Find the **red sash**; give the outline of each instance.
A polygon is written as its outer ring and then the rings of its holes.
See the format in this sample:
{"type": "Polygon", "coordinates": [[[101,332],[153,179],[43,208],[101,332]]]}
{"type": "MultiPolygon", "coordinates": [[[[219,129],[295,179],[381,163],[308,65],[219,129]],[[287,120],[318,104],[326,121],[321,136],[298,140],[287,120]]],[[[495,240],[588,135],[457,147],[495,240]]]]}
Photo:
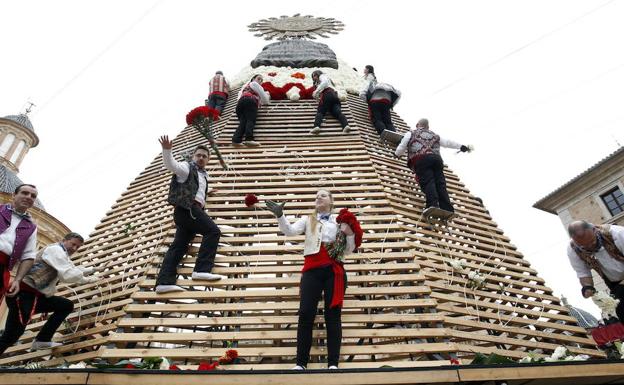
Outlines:
{"type": "Polygon", "coordinates": [[[2,287],[0,287],[0,303],[4,297],[5,293],[8,291],[11,279],[10,272],[8,266],[10,257],[5,254],[0,252],[0,271],[2,282],[2,287]]]}
{"type": "Polygon", "coordinates": [[[303,265],[302,273],[312,269],[331,266],[334,274],[334,288],[330,308],[338,307],[342,307],[343,304],[345,287],[344,276],[345,272],[343,264],[330,257],[324,245],[322,244],[318,253],[305,256],[304,267],[303,265]]]}

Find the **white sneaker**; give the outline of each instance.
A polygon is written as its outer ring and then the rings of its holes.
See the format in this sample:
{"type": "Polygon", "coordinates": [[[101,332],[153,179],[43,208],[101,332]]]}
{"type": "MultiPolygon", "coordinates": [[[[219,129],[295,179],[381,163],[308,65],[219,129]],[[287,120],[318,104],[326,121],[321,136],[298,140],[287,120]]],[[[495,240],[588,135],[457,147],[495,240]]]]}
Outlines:
{"type": "Polygon", "coordinates": [[[54,342],[48,341],[50,342],[38,341],[34,340],[32,344],[31,350],[33,351],[40,350],[54,349],[55,348],[63,345],[62,343],[54,342]]]}
{"type": "Polygon", "coordinates": [[[175,285],[157,285],[155,288],[156,293],[161,294],[173,292],[181,292],[186,291],[185,289],[179,286],[175,285]]]}
{"type": "Polygon", "coordinates": [[[345,134],[350,132],[351,130],[349,126],[348,125],[344,127],[342,131],[344,134],[345,132],[345,134]]]}
{"type": "Polygon", "coordinates": [[[331,370],[338,369],[338,367],[334,365],[330,366],[327,368],[331,370]]]}
{"type": "Polygon", "coordinates": [[[253,140],[249,140],[251,141],[245,141],[242,143],[246,146],[252,147],[256,147],[261,145],[261,143],[253,140]]]}
{"type": "Polygon", "coordinates": [[[305,367],[304,367],[297,365],[290,370],[305,370],[305,367]]]}
{"type": "Polygon", "coordinates": [[[320,127],[314,127],[309,133],[313,135],[317,135],[320,134],[321,130],[320,127]]]}
{"type": "Polygon", "coordinates": [[[243,143],[240,143],[234,142],[233,141],[232,146],[238,148],[243,147],[243,143]]]}
{"type": "Polygon", "coordinates": [[[220,280],[224,277],[220,275],[207,272],[193,272],[192,275],[192,279],[195,280],[201,280],[216,281],[220,280]]]}

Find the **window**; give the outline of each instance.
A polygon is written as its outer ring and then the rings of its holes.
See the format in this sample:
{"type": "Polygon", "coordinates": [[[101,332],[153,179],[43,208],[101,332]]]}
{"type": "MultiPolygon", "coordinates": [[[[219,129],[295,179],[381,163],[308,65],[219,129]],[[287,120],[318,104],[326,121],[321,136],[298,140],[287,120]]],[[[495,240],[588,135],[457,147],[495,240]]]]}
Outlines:
{"type": "Polygon", "coordinates": [[[13,134],[8,134],[0,146],[0,156],[5,156],[8,150],[9,150],[15,139],[15,135],[13,134]]]}
{"type": "Polygon", "coordinates": [[[18,144],[16,148],[11,157],[10,162],[15,163],[21,154],[25,146],[25,141],[23,140],[21,140],[18,144]]]}
{"type": "Polygon", "coordinates": [[[624,212],[624,195],[617,185],[616,187],[610,190],[601,196],[601,198],[606,206],[611,215],[614,216],[624,212]]]}

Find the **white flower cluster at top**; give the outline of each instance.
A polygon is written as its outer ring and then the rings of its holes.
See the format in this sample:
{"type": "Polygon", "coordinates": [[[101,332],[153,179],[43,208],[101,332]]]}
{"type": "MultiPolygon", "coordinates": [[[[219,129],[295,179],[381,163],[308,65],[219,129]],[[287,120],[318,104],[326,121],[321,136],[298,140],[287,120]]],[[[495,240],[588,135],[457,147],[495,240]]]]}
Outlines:
{"type": "MultiPolygon", "coordinates": [[[[344,101],[347,93],[354,94],[358,94],[367,85],[362,74],[354,71],[352,67],[338,58],[339,68],[337,69],[322,67],[301,68],[266,66],[260,66],[256,68],[249,66],[242,69],[239,73],[229,80],[231,88],[235,88],[241,86],[248,82],[254,74],[259,74],[263,76],[263,81],[270,82],[277,87],[281,87],[288,83],[302,83],[304,87],[308,88],[312,86],[312,79],[311,74],[316,70],[320,70],[329,75],[333,82],[340,99],[344,101]],[[305,75],[305,79],[300,79],[290,76],[296,73],[301,73],[305,75]],[[275,76],[269,76],[270,73],[275,73],[275,76]]],[[[298,89],[294,88],[288,93],[288,97],[292,100],[298,100],[299,94],[298,89]]]]}

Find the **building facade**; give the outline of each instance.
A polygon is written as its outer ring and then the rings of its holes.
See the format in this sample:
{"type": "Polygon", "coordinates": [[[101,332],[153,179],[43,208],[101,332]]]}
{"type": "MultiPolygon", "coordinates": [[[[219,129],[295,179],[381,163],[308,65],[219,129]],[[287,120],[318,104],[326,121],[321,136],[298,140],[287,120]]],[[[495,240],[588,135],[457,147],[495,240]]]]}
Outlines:
{"type": "MultiPolygon", "coordinates": [[[[534,204],[535,208],[558,215],[565,229],[572,221],[583,220],[596,224],[609,224],[624,225],[624,146],[620,148],[585,171],[563,185],[534,204]]],[[[603,292],[609,290],[599,275],[592,271],[595,287],[603,292]]]]}
{"type": "MultiPolygon", "coordinates": [[[[27,114],[20,114],[0,117],[0,204],[10,203],[14,192],[17,187],[24,183],[18,175],[19,167],[30,149],[38,145],[39,139],[27,114]]],[[[34,206],[29,211],[38,228],[37,235],[37,249],[58,241],[71,230],[65,225],[46,211],[40,199],[37,199],[34,206]]],[[[4,300],[0,305],[0,329],[4,326],[6,314],[6,307],[4,300]]],[[[36,185],[36,180],[27,182],[36,185]]]]}

